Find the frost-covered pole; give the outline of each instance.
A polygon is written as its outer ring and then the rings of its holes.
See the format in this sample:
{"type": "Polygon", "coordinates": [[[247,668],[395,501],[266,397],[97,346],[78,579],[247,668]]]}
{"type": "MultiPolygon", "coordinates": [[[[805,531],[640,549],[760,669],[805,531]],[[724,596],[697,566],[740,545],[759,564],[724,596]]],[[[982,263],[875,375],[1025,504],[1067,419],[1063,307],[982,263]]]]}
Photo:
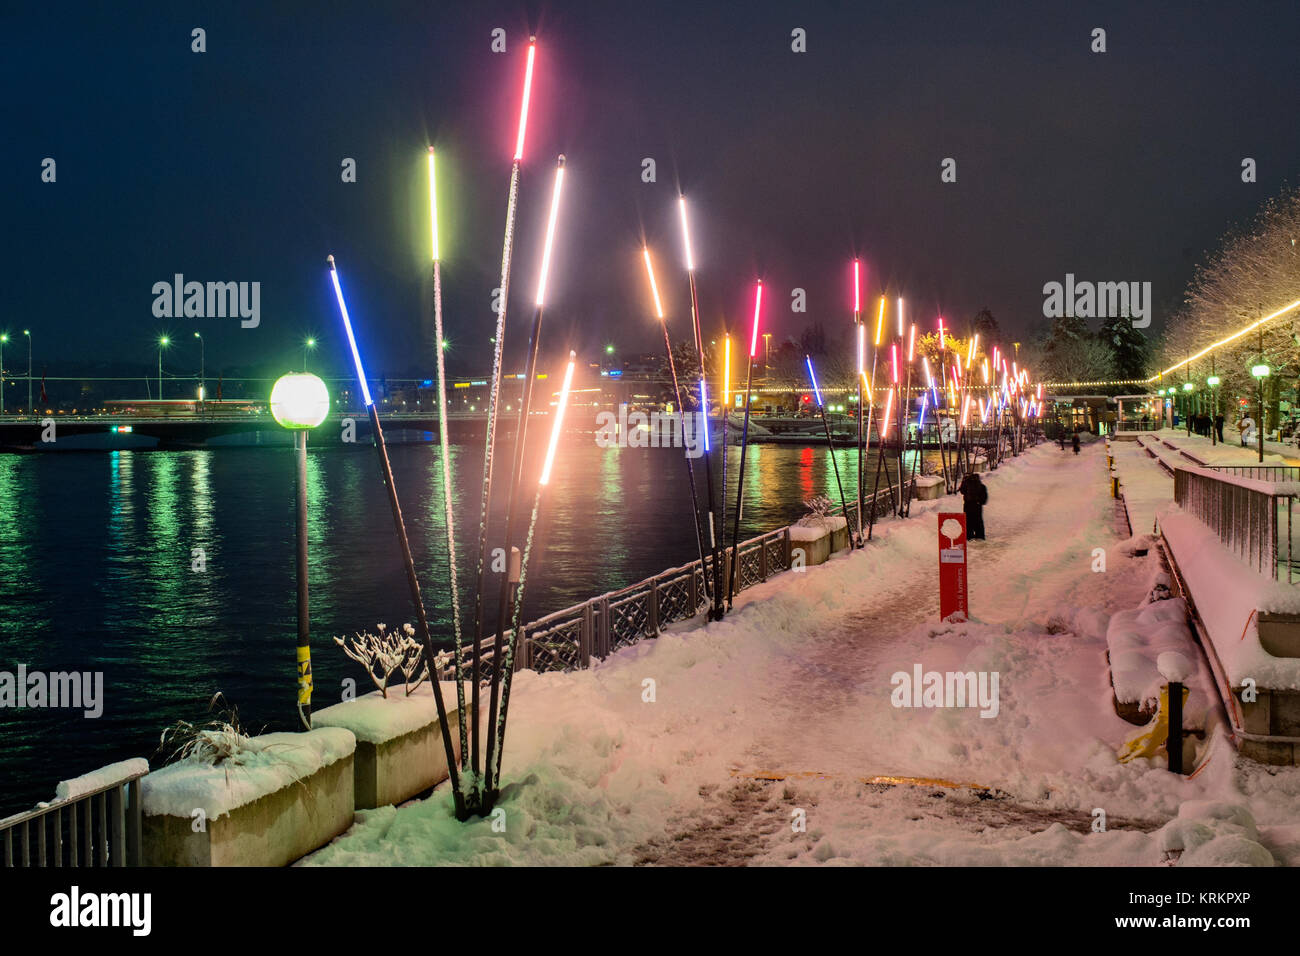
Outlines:
{"type": "Polygon", "coordinates": [[[494,780],[500,780],[505,733],[507,725],[508,708],[518,642],[521,636],[521,616],[526,578],[543,491],[549,481],[571,389],[576,362],[576,353],[571,350],[557,405],[549,444],[534,501],[520,567],[520,575],[513,608],[511,636],[507,646],[503,670],[500,709],[494,731],[496,738],[496,762],[491,768],[494,780]]]}
{"type": "Polygon", "coordinates": [[[362,396],[368,412],[375,445],[405,568],[409,592],[417,620],[417,629],[430,669],[430,678],[448,765],[449,776],[457,815],[463,817],[464,807],[455,760],[455,752],[447,722],[447,715],[440,682],[433,664],[436,658],[408,540],[377,409],[369,390],[352,326],[335,267],[334,259],[331,254],[328,258],[330,274],[355,367],[362,396]]]}
{"type": "MultiPolygon", "coordinates": [[[[506,531],[503,546],[506,554],[510,556],[513,545],[517,510],[517,495],[521,486],[528,425],[534,389],[547,282],[565,167],[565,157],[561,154],[558,158],[535,303],[533,321],[528,346],[526,373],[516,429],[507,501],[506,531]]],[[[508,574],[502,576],[495,636],[493,646],[491,684],[487,727],[489,731],[480,812],[486,812],[494,801],[494,759],[500,686],[503,660],[504,632],[509,614],[512,583],[508,574]]]]}
{"type": "Polygon", "coordinates": [[[746,461],[748,425],[750,420],[752,375],[757,345],[762,293],[762,283],[760,278],[757,282],[754,314],[745,393],[745,412],[742,433],[741,455],[738,471],[737,502],[733,523],[732,553],[728,581],[726,606],[730,609],[736,588],[736,579],[739,568],[739,527],[742,515],[744,488],[744,474],[746,461]]]}
{"type": "MultiPolygon", "coordinates": [[[[435,150],[431,145],[428,150],[428,161],[434,304],[435,341],[437,374],[440,457],[442,471],[444,514],[448,560],[448,574],[453,623],[454,649],[454,677],[456,684],[460,744],[462,756],[468,748],[468,727],[465,718],[464,663],[463,634],[459,602],[459,591],[456,561],[455,525],[452,497],[452,483],[447,416],[446,386],[440,269],[440,251],[437,212],[435,150]]],[[[435,662],[431,659],[428,663],[431,682],[438,679],[435,662]]]]}
{"type": "MultiPolygon", "coordinates": [[[[715,619],[721,618],[723,611],[721,595],[721,568],[718,543],[726,529],[717,527],[714,508],[714,492],[709,434],[710,430],[705,357],[702,341],[701,319],[698,302],[694,261],[685,200],[684,196],[679,194],[679,210],[682,226],[691,304],[693,327],[700,370],[699,387],[704,430],[705,463],[708,523],[713,562],[713,579],[711,590],[708,573],[704,575],[706,590],[713,598],[713,610],[711,616],[715,619]]],[[[748,421],[748,402],[747,398],[746,425],[748,421]]],[[[727,452],[724,441],[723,456],[727,452]]]]}
{"type": "MultiPolygon", "coordinates": [[[[489,398],[480,511],[477,576],[475,595],[475,625],[472,649],[471,702],[473,721],[470,748],[473,775],[477,778],[480,772],[480,718],[481,648],[484,633],[483,602],[488,545],[487,541],[500,391],[505,325],[510,278],[516,205],[536,49],[536,37],[530,37],[518,129],[509,190],[501,269],[500,297],[496,305],[496,327],[489,398]]],[[[462,766],[468,766],[466,753],[462,752],[462,766]]],[[[460,717],[463,726],[467,716],[462,710],[460,717]]]]}
{"type": "MultiPolygon", "coordinates": [[[[663,332],[667,359],[673,387],[674,404],[681,412],[683,433],[685,428],[685,406],[682,399],[670,340],[666,325],[666,320],[656,283],[648,248],[643,246],[643,255],[656,312],[663,332]]],[[[701,530],[701,519],[692,459],[689,454],[684,455],[688,476],[694,527],[700,564],[707,581],[708,573],[708,565],[701,530]]],[[[704,417],[706,436],[705,441],[707,450],[707,416],[704,417]]]]}

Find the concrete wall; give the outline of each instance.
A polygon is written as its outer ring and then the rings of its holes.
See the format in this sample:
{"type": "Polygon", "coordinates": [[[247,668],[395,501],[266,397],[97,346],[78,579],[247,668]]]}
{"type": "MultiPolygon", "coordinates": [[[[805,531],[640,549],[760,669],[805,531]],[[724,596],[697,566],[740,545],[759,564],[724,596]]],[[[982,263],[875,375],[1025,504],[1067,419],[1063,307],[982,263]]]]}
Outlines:
{"type": "Polygon", "coordinates": [[[144,862],[147,866],[285,866],[329,842],[352,826],[354,810],[353,756],[349,755],[317,770],[310,775],[217,818],[207,820],[204,832],[194,832],[191,818],[166,815],[145,815],[142,830],[144,862]]]}
{"type": "MultiPolygon", "coordinates": [[[[361,809],[400,804],[448,779],[449,775],[440,725],[437,721],[383,743],[374,743],[358,740],[354,765],[355,807],[361,809]]],[[[455,750],[459,756],[459,721],[456,709],[448,709],[448,724],[455,750]]]]}

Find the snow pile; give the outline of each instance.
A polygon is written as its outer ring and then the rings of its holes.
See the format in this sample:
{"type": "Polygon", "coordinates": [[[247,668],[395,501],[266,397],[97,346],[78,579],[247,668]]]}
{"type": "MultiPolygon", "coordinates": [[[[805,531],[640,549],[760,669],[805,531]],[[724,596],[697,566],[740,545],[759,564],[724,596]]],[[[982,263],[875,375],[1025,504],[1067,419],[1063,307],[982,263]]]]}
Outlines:
{"type": "Polygon", "coordinates": [[[142,779],[142,805],[145,814],[190,817],[196,808],[203,808],[208,819],[215,819],[304,778],[352,754],[356,747],[352,732],[338,728],[323,728],[304,733],[272,733],[246,739],[239,753],[215,765],[192,758],[182,760],[150,773],[142,779]]]}
{"type": "MultiPolygon", "coordinates": [[[[312,714],[313,728],[334,727],[350,730],[357,740],[375,744],[383,743],[438,722],[436,703],[431,686],[426,682],[416,687],[408,697],[403,686],[389,687],[387,699],[377,690],[356,699],[327,707],[312,714]]],[[[454,714],[457,700],[455,681],[441,681],[444,703],[449,712],[454,714]]]]}
{"type": "Polygon", "coordinates": [[[1167,824],[1157,833],[1160,848],[1169,860],[1176,860],[1178,866],[1256,866],[1269,867],[1275,864],[1273,856],[1261,843],[1255,820],[1249,809],[1241,801],[1186,801],[1179,809],[1178,817],[1167,824]]]}
{"type": "Polygon", "coordinates": [[[1186,602],[1181,598],[1174,598],[1119,612],[1112,616],[1106,634],[1112,684],[1116,700],[1122,704],[1138,704],[1143,712],[1154,713],[1161,689],[1168,681],[1160,672],[1159,660],[1172,652],[1183,657],[1190,671],[1186,681],[1190,694],[1184,710],[1183,724],[1186,728],[1203,729],[1214,691],[1212,677],[1188,626],[1186,602]]]}
{"type": "Polygon", "coordinates": [[[117,784],[130,777],[148,773],[149,769],[148,761],[143,758],[133,758],[111,764],[90,773],[60,782],[56,785],[55,801],[61,801],[75,799],[117,784]]]}
{"type": "Polygon", "coordinates": [[[943,476],[939,475],[918,475],[915,480],[916,486],[928,488],[944,484],[945,480],[943,476]]]}
{"type": "Polygon", "coordinates": [[[790,540],[800,542],[814,541],[826,535],[847,527],[847,520],[842,516],[829,516],[807,515],[790,526],[790,540]]]}

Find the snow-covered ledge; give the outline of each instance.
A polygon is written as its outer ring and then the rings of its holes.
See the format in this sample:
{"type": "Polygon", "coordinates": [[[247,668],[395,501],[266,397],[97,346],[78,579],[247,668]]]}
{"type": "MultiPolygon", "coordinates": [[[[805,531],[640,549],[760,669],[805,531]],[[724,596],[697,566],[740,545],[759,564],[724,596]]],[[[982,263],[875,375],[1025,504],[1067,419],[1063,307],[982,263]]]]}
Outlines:
{"type": "Polygon", "coordinates": [[[943,496],[945,492],[945,479],[939,475],[921,475],[916,477],[913,497],[917,500],[933,500],[943,496]]]}
{"type": "MultiPolygon", "coordinates": [[[[330,706],[313,714],[313,727],[342,727],[354,734],[357,742],[354,763],[355,806],[358,810],[399,804],[445,781],[448,776],[445,750],[431,686],[426,681],[408,696],[402,683],[388,688],[386,699],[378,690],[354,700],[330,706]]],[[[448,711],[449,731],[459,754],[459,722],[456,707],[456,686],[454,682],[442,682],[443,697],[448,711]]]]}
{"type": "Polygon", "coordinates": [[[323,728],[304,733],[275,733],[249,738],[240,753],[215,765],[190,758],[167,766],[142,777],[143,840],[144,864],[151,866],[284,866],[345,832],[353,823],[353,734],[340,728],[323,728]]]}
{"type": "Polygon", "coordinates": [[[795,549],[802,549],[804,553],[804,565],[808,566],[823,563],[827,560],[832,552],[846,549],[848,545],[847,520],[842,516],[832,516],[822,517],[815,515],[808,515],[789,527],[792,554],[795,549]]]}

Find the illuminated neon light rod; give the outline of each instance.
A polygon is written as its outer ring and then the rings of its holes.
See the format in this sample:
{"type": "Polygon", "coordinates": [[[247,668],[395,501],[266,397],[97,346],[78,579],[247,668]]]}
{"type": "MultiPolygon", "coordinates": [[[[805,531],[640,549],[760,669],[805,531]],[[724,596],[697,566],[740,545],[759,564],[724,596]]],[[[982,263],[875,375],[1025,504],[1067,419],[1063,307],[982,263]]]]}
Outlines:
{"type": "MultiPolygon", "coordinates": [[[[731,344],[729,333],[724,336],[724,364],[723,377],[724,405],[729,407],[730,395],[731,344]]],[[[724,408],[724,417],[727,411],[724,408]]]]}
{"type": "Polygon", "coordinates": [[[539,278],[536,300],[536,306],[540,308],[544,305],[545,295],[552,249],[558,214],[565,163],[565,155],[560,155],[558,159],[552,199],[546,233],[541,270],[539,278]]]}
{"type": "Polygon", "coordinates": [[[527,57],[526,68],[515,154],[513,158],[516,163],[522,160],[523,151],[530,99],[536,49],[536,37],[530,37],[527,57]]]}
{"type": "Polygon", "coordinates": [[[703,427],[704,437],[704,449],[706,453],[711,452],[709,430],[707,426],[708,404],[707,381],[704,375],[701,375],[700,383],[701,399],[701,407],[706,420],[705,426],[703,427]]]}
{"type": "Polygon", "coordinates": [[[340,284],[335,264],[334,258],[331,253],[327,260],[329,264],[331,278],[343,320],[348,341],[354,362],[365,405],[368,408],[374,404],[369,390],[349,315],[340,284]]]}
{"type": "Polygon", "coordinates": [[[853,263],[854,297],[854,309],[855,317],[860,311],[860,262],[856,258],[853,263]]]}
{"type": "Polygon", "coordinates": [[[643,247],[643,253],[655,306],[657,317],[662,320],[665,318],[652,266],[648,247],[643,247]]]}
{"type": "Polygon", "coordinates": [[[823,402],[811,360],[810,356],[806,355],[806,362],[817,403],[819,407],[823,407],[823,402]]]}
{"type": "Polygon", "coordinates": [[[572,383],[577,353],[571,350],[563,381],[557,406],[556,415],[539,484],[544,485],[548,484],[556,451],[572,383]]]}
{"type": "Polygon", "coordinates": [[[898,298],[898,336],[900,340],[903,336],[904,332],[904,320],[903,299],[900,295],[898,298]]]}
{"type": "Polygon", "coordinates": [[[687,270],[692,273],[695,269],[690,238],[686,206],[686,201],[683,195],[679,195],[679,210],[682,227],[687,270]]]}
{"type": "Polygon", "coordinates": [[[436,190],[435,157],[435,148],[431,145],[428,149],[428,169],[429,183],[432,260],[436,263],[440,258],[438,236],[436,190]]]}
{"type": "Polygon", "coordinates": [[[878,314],[874,346],[879,347],[882,339],[886,300],[882,294],[879,303],[878,314]]]}
{"type": "Polygon", "coordinates": [[[760,278],[757,282],[755,307],[752,333],[750,354],[751,360],[756,354],[762,293],[762,282],[760,278]]]}

